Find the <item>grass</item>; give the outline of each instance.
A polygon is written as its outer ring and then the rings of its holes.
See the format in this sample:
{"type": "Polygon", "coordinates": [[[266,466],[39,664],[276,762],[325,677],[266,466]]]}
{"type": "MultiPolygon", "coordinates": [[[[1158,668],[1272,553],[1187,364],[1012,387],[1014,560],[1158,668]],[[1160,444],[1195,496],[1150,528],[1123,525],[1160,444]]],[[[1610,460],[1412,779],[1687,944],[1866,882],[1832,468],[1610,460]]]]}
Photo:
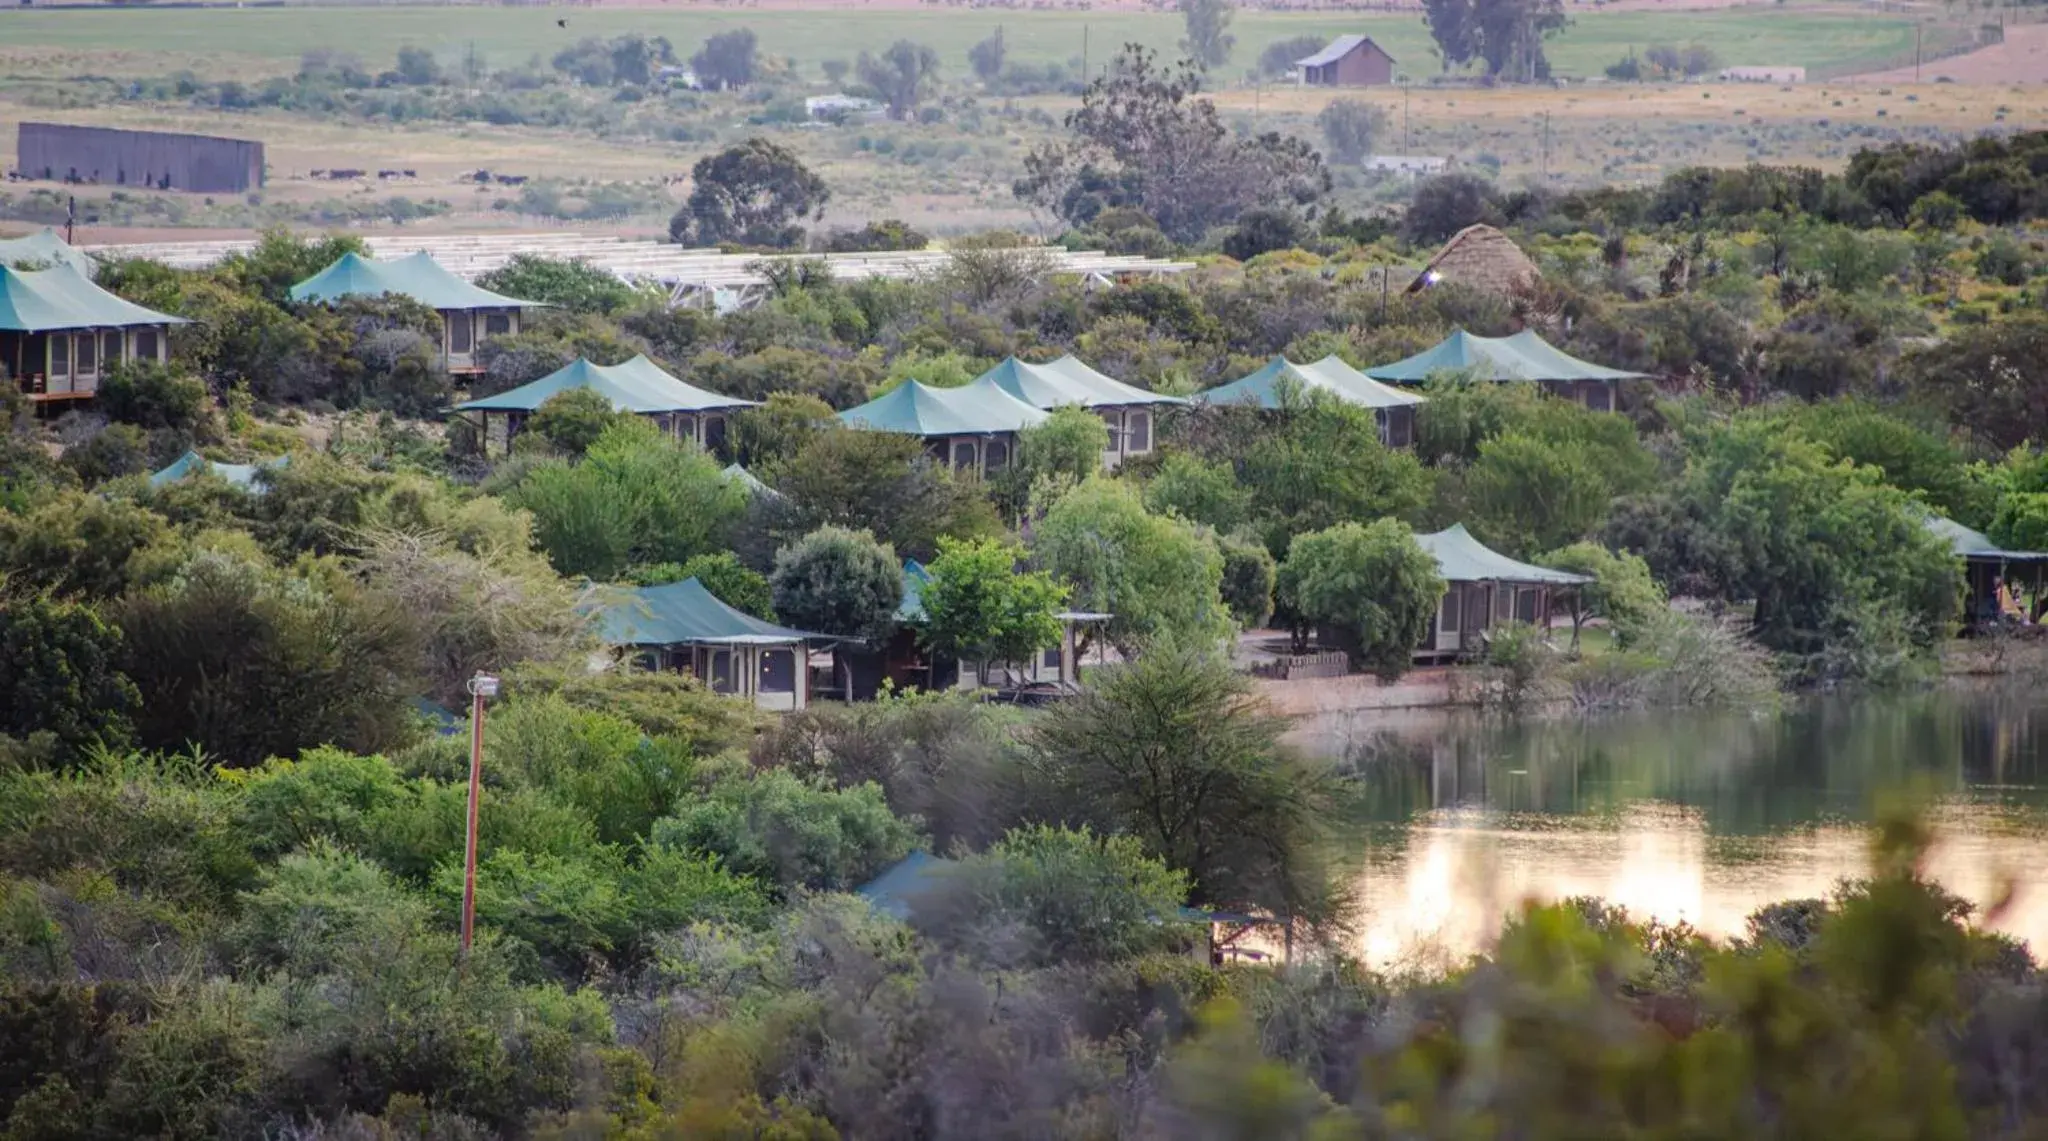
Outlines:
{"type": "MultiPolygon", "coordinates": [[[[242,78],[291,70],[305,51],[337,48],[384,67],[402,46],[426,46],[454,62],[473,48],[492,67],[516,66],[537,55],[545,59],[577,38],[637,32],[668,37],[685,56],[710,34],[743,26],[758,32],[764,52],[790,59],[804,78],[817,79],[819,62],[879,49],[902,37],[926,43],[937,49],[948,73],[964,74],[967,48],[1001,27],[1013,58],[1029,62],[1079,63],[1085,50],[1091,65],[1100,66],[1127,40],[1174,54],[1182,23],[1174,13],[957,10],[755,10],[421,7],[0,11],[0,73],[11,77],[159,73],[184,65],[204,73],[233,67],[242,78]]],[[[1589,77],[1627,53],[1655,43],[1705,43],[1728,64],[1794,65],[1829,73],[1894,61],[1913,50],[1914,24],[1909,18],[1820,6],[1781,4],[1692,12],[1584,12],[1547,47],[1557,74],[1589,77]]],[[[1237,76],[1273,41],[1301,35],[1370,34],[1396,56],[1404,73],[1421,80],[1439,71],[1427,31],[1418,15],[1246,12],[1234,22],[1239,47],[1229,73],[1237,76]]]]}

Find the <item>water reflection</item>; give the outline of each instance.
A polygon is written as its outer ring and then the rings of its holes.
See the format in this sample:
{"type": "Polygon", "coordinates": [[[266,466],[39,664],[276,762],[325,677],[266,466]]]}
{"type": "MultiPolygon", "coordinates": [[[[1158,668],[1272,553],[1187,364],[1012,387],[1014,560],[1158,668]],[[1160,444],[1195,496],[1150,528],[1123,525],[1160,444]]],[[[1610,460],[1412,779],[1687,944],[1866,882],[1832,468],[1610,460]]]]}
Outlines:
{"type": "Polygon", "coordinates": [[[1985,905],[2009,878],[2021,892],[1997,926],[2048,948],[2048,694],[2005,688],[1942,691],[1899,698],[1830,699],[1767,715],[1724,714],[1511,722],[1466,714],[1382,714],[1324,718],[1302,725],[1299,740],[1342,761],[1360,785],[1367,824],[1359,848],[1362,952],[1378,965],[1439,961],[1481,948],[1498,929],[1499,917],[1523,899],[1597,894],[1642,916],[1685,922],[1717,935],[1741,934],[1748,913],[1773,900],[1818,895],[1865,868],[1864,821],[1885,792],[1914,787],[1935,795],[1938,836],[1931,870],[1950,890],[1985,905]]]}

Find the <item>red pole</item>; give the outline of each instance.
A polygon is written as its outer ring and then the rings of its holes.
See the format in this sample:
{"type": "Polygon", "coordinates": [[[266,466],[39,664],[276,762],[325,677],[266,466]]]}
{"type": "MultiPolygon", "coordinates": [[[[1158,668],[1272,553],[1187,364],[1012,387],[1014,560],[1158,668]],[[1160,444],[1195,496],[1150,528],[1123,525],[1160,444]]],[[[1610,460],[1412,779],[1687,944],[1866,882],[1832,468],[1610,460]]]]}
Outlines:
{"type": "Polygon", "coordinates": [[[484,714],[484,693],[482,687],[472,684],[472,732],[465,860],[465,877],[461,923],[461,946],[463,957],[467,958],[473,942],[479,814],[484,714]]]}

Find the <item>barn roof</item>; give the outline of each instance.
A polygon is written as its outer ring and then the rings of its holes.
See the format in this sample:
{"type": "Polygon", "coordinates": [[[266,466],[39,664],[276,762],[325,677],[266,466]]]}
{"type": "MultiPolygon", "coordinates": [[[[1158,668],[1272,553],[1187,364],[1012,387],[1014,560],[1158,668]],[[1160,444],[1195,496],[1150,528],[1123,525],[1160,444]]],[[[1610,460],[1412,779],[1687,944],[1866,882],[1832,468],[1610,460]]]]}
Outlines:
{"type": "Polygon", "coordinates": [[[429,254],[423,251],[390,261],[380,261],[350,252],[317,274],[293,286],[289,294],[293,301],[333,302],[349,296],[381,296],[393,294],[407,296],[437,310],[451,310],[534,307],[543,304],[513,298],[475,286],[445,269],[429,254]]]}
{"type": "Polygon", "coordinates": [[[820,635],[780,626],[738,611],[714,596],[695,578],[657,586],[620,589],[618,598],[598,609],[598,625],[603,641],[613,645],[661,646],[682,644],[775,645],[825,637],[820,635]]]}
{"type": "Polygon", "coordinates": [[[133,304],[96,285],[68,263],[37,271],[20,271],[0,263],[0,330],[31,333],[68,329],[107,328],[188,323],[185,319],[167,315],[133,304]]]}
{"type": "Polygon", "coordinates": [[[985,376],[959,388],[937,388],[911,379],[872,401],[840,413],[839,419],[849,427],[929,437],[1010,433],[1042,423],[1048,414],[1008,393],[985,376]]]}
{"type": "Polygon", "coordinates": [[[1402,360],[1365,370],[1365,375],[1383,382],[1417,384],[1438,373],[1468,373],[1484,379],[1500,381],[1613,381],[1642,378],[1644,374],[1610,368],[1575,358],[1550,345],[1528,329],[1507,337],[1491,338],[1471,334],[1460,329],[1432,348],[1402,360]]]}
{"type": "Polygon", "coordinates": [[[1541,274],[1535,264],[1505,233],[1490,225],[1476,224],[1461,230],[1449,239],[1407,288],[1411,292],[1445,281],[1492,293],[1508,293],[1537,279],[1541,274]]]}
{"type": "Polygon", "coordinates": [[[55,265],[67,265],[89,278],[94,273],[94,264],[88,255],[65,242],[51,227],[45,227],[39,231],[15,238],[0,238],[0,265],[16,265],[39,262],[55,265]]]}
{"type": "Polygon", "coordinates": [[[752,407],[754,402],[712,392],[690,385],[670,374],[643,355],[637,355],[624,363],[601,367],[583,357],[546,376],[514,389],[457,405],[455,411],[534,411],[549,399],[565,391],[584,388],[604,396],[620,411],[645,414],[706,411],[752,407]]]}
{"type": "Polygon", "coordinates": [[[1278,355],[1262,368],[1238,380],[1198,394],[1195,399],[1206,404],[1252,404],[1265,409],[1283,408],[1289,387],[1301,393],[1322,391],[1344,401],[1376,409],[1424,404],[1425,398],[1384,385],[1355,369],[1334,354],[1307,364],[1298,364],[1278,355]]]}
{"type": "Polygon", "coordinates": [[[1392,60],[1391,55],[1365,35],[1348,34],[1338,36],[1322,49],[1313,55],[1296,60],[1295,67],[1323,66],[1334,63],[1361,46],[1369,44],[1392,60]]]}
{"type": "Polygon", "coordinates": [[[1128,385],[1101,373],[1069,353],[1051,362],[1033,364],[1009,357],[976,379],[987,381],[1015,398],[1042,410],[1068,405],[1091,407],[1186,403],[1180,399],[1128,385]]]}
{"type": "Polygon", "coordinates": [[[1462,524],[1455,524],[1445,530],[1416,536],[1417,543],[1437,560],[1441,577],[1450,582],[1472,582],[1495,581],[1560,585],[1578,585],[1594,581],[1587,576],[1552,569],[1521,562],[1491,550],[1471,535],[1462,524]]]}

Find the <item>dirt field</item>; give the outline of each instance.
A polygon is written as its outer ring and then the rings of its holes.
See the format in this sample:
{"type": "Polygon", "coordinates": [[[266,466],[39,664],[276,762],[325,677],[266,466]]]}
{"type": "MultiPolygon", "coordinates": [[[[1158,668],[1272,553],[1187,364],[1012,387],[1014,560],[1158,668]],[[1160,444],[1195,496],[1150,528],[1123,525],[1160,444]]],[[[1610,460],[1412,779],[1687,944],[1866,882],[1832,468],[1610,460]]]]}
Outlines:
{"type": "MultiPolygon", "coordinates": [[[[2003,42],[1977,51],[1924,64],[1919,70],[1921,80],[1934,83],[1944,77],[1958,84],[2048,84],[2048,24],[2008,26],[2003,42]]],[[[1856,76],[1862,82],[1913,82],[1915,69],[1907,67],[1856,76]]]]}

